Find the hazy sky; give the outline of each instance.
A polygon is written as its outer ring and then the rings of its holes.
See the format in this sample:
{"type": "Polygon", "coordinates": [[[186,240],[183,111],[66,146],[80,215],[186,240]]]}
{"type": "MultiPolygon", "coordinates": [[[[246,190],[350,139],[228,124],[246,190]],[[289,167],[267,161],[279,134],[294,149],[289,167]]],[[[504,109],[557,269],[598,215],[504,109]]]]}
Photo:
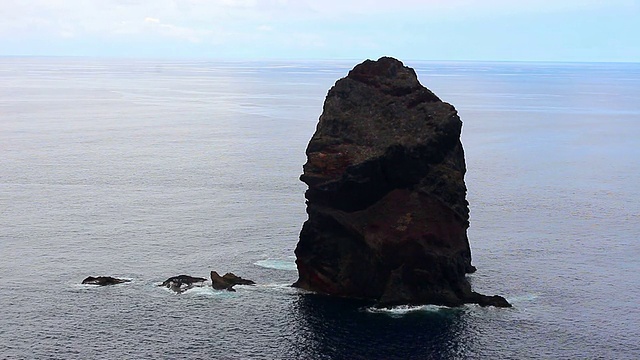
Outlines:
{"type": "Polygon", "coordinates": [[[640,0],[316,0],[0,0],[0,55],[74,55],[132,57],[179,57],[249,59],[363,59],[389,55],[408,60],[628,61],[640,62],[640,0]]]}

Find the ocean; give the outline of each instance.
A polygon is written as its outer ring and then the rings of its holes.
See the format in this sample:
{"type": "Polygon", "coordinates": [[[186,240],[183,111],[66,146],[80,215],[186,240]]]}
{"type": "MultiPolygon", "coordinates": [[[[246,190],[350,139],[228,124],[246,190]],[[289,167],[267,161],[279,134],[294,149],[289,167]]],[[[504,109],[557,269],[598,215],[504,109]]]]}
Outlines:
{"type": "Polygon", "coordinates": [[[511,309],[422,306],[376,310],[366,303],[325,297],[289,287],[297,278],[294,251],[305,216],[304,184],[299,181],[307,143],[313,133],[328,89],[359,61],[235,61],[1,57],[0,66],[0,358],[17,359],[640,359],[640,118],[640,64],[605,63],[404,62],[416,70],[422,84],[456,107],[462,119],[471,225],[468,231],[476,273],[468,276],[475,291],[503,295],[515,306],[511,309]],[[205,277],[213,270],[255,280],[257,286],[237,286],[234,293],[199,286],[179,295],[157,285],[169,277],[181,274],[205,277]],[[89,275],[107,275],[131,279],[130,283],[105,288],[79,284],[89,275]]]}

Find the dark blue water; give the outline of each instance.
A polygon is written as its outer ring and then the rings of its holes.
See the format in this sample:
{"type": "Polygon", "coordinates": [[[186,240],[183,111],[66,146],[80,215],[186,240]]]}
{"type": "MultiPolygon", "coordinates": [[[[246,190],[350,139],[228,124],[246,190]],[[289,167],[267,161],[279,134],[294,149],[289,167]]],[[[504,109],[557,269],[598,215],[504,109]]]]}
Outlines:
{"type": "Polygon", "coordinates": [[[299,180],[305,147],[314,130],[328,88],[357,62],[234,62],[71,59],[65,58],[0,58],[0,304],[0,358],[19,359],[155,358],[178,359],[363,359],[576,358],[631,359],[640,358],[640,187],[637,180],[640,173],[640,64],[455,63],[405,62],[416,69],[422,83],[459,110],[462,120],[471,216],[470,241],[477,272],[469,277],[475,289],[483,293],[504,295],[515,305],[511,310],[466,306],[455,310],[431,306],[375,311],[366,304],[300,292],[287,286],[297,279],[293,254],[304,213],[304,186],[299,180]],[[210,270],[235,273],[258,282],[257,287],[238,286],[235,294],[199,287],[178,295],[156,285],[172,275],[184,274],[207,277],[210,270]],[[78,285],[88,275],[111,275],[132,279],[130,284],[102,288],[78,285]]]}

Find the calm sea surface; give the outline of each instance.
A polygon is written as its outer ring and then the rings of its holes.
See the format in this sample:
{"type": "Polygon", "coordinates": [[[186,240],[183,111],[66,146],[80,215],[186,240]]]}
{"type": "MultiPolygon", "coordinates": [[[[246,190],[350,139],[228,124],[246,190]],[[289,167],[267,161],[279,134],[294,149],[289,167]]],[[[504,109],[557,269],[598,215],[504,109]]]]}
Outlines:
{"type": "Polygon", "coordinates": [[[457,108],[464,123],[463,135],[468,171],[466,178],[471,211],[470,241],[477,272],[469,277],[476,291],[504,295],[515,305],[511,310],[469,306],[453,309],[430,306],[374,311],[365,304],[303,293],[287,286],[297,279],[293,253],[305,215],[304,186],[299,180],[305,147],[315,128],[327,90],[357,62],[231,62],[71,59],[63,58],[0,58],[0,358],[17,359],[398,359],[639,359],[640,351],[640,64],[454,63],[404,62],[416,70],[422,83],[457,108]],[[238,286],[235,294],[199,287],[178,295],[156,285],[169,277],[181,274],[207,277],[210,270],[235,273],[258,282],[256,287],[238,286]],[[88,275],[110,275],[132,279],[131,283],[106,288],[78,285],[88,275]]]}

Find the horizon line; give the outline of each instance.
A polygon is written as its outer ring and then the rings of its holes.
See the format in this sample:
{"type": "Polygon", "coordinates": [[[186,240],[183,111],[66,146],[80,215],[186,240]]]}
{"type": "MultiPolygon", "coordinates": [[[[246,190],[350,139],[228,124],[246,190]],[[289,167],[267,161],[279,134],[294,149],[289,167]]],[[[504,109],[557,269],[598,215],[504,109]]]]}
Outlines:
{"type": "MultiPolygon", "coordinates": [[[[257,58],[224,57],[190,56],[181,57],[169,56],[133,56],[111,55],[44,55],[0,54],[0,58],[54,58],[93,59],[116,60],[139,60],[172,61],[202,61],[225,62],[332,62],[345,62],[371,60],[378,60],[374,57],[362,58],[277,58],[273,57],[257,58]]],[[[401,59],[397,57],[389,55],[382,55],[395,58],[403,62],[422,62],[445,63],[536,63],[559,64],[640,64],[640,60],[636,61],[628,60],[605,61],[601,60],[530,60],[478,59],[423,59],[411,58],[401,59]]]]}

